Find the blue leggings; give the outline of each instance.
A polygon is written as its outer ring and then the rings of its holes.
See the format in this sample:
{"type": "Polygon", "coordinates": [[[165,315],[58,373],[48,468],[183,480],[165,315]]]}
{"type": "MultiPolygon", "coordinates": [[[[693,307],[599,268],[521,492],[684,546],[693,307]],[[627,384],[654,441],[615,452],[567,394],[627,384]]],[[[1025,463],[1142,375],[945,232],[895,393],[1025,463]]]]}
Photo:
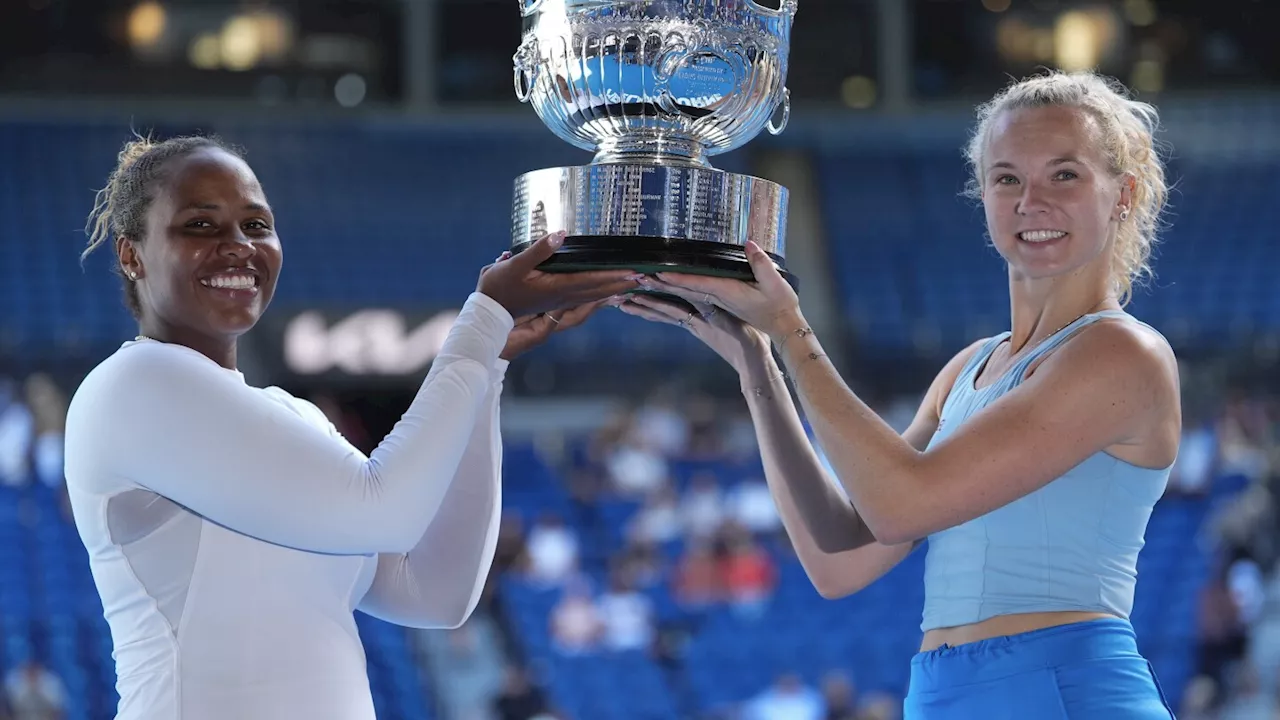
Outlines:
{"type": "Polygon", "coordinates": [[[1175,717],[1148,661],[1138,652],[1134,630],[1128,621],[1106,618],[1038,630],[919,653],[912,660],[910,686],[904,709],[904,720],[1168,720],[1175,717]]]}

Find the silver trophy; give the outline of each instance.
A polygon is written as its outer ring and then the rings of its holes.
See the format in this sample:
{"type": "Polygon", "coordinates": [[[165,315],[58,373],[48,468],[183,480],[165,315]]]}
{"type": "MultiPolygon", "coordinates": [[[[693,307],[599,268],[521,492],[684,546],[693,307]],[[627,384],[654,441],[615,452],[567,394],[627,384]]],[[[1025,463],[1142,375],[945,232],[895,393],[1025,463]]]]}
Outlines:
{"type": "Polygon", "coordinates": [[[798,0],[774,0],[775,9],[753,0],[522,0],[523,42],[514,56],[515,91],[520,101],[531,103],[540,118],[560,139],[596,154],[589,165],[542,169],[526,173],[515,180],[513,211],[513,251],[520,251],[547,232],[566,230],[565,245],[542,267],[551,272],[624,267],[646,272],[669,270],[749,279],[752,275],[743,248],[750,239],[769,253],[790,282],[795,282],[784,266],[788,190],[769,180],[713,169],[708,158],[744,145],[766,128],[775,135],[783,132],[790,115],[789,91],[785,87],[791,31],[798,0]]]}

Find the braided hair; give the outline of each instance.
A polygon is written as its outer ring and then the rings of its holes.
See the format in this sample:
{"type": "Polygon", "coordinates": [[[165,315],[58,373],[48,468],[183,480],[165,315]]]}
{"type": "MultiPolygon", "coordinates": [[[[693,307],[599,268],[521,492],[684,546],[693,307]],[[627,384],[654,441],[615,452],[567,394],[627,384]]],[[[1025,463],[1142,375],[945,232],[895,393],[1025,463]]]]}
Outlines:
{"type": "MultiPolygon", "coordinates": [[[[164,179],[166,167],[170,161],[206,149],[218,149],[243,160],[243,152],[214,136],[181,136],[158,142],[141,137],[126,143],[118,156],[117,166],[108,178],[107,185],[97,193],[94,206],[86,225],[89,242],[81,257],[82,261],[95,249],[112,239],[128,238],[137,244],[144,239],[146,215],[155,199],[158,182],[164,179]]],[[[135,282],[126,276],[118,261],[112,269],[122,278],[125,305],[135,318],[141,317],[141,305],[135,282]]]]}

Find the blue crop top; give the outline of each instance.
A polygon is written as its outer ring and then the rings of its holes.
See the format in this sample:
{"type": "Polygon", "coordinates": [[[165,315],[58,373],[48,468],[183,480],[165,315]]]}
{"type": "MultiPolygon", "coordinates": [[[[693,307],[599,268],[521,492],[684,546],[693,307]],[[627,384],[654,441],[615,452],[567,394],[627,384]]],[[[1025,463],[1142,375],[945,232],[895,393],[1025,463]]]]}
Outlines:
{"type": "MultiPolygon", "coordinates": [[[[1005,614],[1054,611],[1099,611],[1127,618],[1133,606],[1137,561],[1153,506],[1164,492],[1170,469],[1143,469],[1100,451],[1042,488],[990,513],[928,537],[925,575],[925,600],[921,630],[970,624],[1005,614]]],[[[1076,330],[1106,317],[1133,318],[1123,311],[1106,311],[1084,316],[1048,338],[988,386],[975,388],[976,375],[1009,332],[990,338],[964,366],[941,411],[941,425],[929,445],[942,441],[968,418],[1021,383],[1033,362],[1064,343],[1076,330]]]]}

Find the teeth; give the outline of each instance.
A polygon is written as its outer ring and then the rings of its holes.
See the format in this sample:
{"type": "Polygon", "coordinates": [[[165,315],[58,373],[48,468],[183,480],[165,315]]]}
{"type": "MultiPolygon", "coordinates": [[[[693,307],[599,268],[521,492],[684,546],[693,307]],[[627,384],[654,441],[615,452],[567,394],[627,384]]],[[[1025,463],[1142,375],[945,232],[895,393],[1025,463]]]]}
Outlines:
{"type": "Polygon", "coordinates": [[[1067,234],[1061,231],[1051,230],[1034,230],[1021,233],[1018,235],[1022,240],[1030,242],[1042,242],[1063,237],[1067,234]]]}
{"type": "Polygon", "coordinates": [[[251,289],[256,287],[256,280],[254,276],[249,274],[223,274],[202,280],[202,284],[215,288],[226,289],[251,289]]]}

